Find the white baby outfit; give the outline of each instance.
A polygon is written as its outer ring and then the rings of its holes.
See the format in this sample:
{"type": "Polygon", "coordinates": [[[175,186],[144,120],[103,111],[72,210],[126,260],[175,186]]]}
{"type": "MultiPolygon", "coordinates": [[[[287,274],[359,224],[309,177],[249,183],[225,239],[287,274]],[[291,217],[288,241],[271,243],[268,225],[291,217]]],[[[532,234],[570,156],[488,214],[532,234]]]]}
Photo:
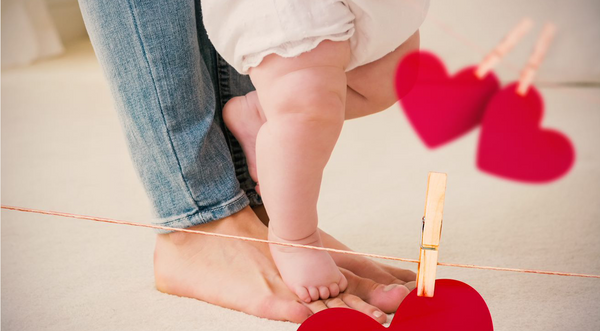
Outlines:
{"type": "Polygon", "coordinates": [[[424,20],[429,4],[429,0],[201,0],[203,19],[208,35],[219,54],[240,73],[247,74],[249,69],[259,65],[264,57],[271,54],[277,54],[283,57],[293,57],[312,50],[323,40],[341,41],[350,40],[352,55],[347,71],[357,67],[377,60],[393,51],[417,30],[424,20]]]}

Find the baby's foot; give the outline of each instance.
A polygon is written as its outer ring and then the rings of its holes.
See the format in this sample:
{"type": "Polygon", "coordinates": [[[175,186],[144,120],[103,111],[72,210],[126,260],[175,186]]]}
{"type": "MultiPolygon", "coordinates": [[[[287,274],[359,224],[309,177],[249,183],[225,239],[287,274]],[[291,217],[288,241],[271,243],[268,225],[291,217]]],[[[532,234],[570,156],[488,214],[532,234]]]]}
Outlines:
{"type": "MultiPolygon", "coordinates": [[[[287,286],[303,301],[309,302],[336,296],[347,288],[347,281],[331,257],[328,252],[270,244],[270,249],[272,256],[283,279],[287,286]]],[[[269,240],[290,243],[322,247],[320,236],[317,230],[311,235],[306,238],[299,240],[286,240],[275,235],[274,231],[269,226],[269,240]]]]}
{"type": "MultiPolygon", "coordinates": [[[[263,117],[260,108],[257,93],[253,91],[244,96],[235,97],[228,101],[223,109],[223,118],[227,127],[239,142],[245,154],[249,172],[252,179],[258,183],[256,165],[256,139],[259,129],[267,121],[263,117]]],[[[256,190],[260,195],[259,187],[257,184],[256,190]]]]}

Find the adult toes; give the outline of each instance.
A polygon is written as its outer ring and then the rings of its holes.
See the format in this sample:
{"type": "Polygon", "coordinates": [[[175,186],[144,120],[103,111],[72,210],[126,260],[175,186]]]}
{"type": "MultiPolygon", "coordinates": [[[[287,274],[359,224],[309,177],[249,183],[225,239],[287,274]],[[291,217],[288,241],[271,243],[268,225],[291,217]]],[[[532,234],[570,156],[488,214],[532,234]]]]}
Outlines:
{"type": "Polygon", "coordinates": [[[313,301],[309,303],[303,304],[311,310],[313,314],[315,314],[323,310],[328,309],[328,307],[325,303],[324,301],[320,300],[316,301],[313,301]]]}
{"type": "Polygon", "coordinates": [[[400,304],[404,299],[410,292],[408,288],[403,285],[394,284],[388,285],[379,284],[370,291],[367,301],[368,302],[378,307],[387,313],[395,312],[400,304]]]}
{"type": "Polygon", "coordinates": [[[284,316],[284,320],[296,323],[301,323],[305,321],[309,317],[313,314],[306,306],[298,302],[294,301],[292,302],[286,302],[280,305],[279,310],[280,316],[284,316]]]}
{"type": "Polygon", "coordinates": [[[381,264],[381,267],[386,271],[396,278],[401,280],[405,282],[415,281],[417,276],[416,273],[410,270],[404,269],[399,268],[384,264],[381,264]]]}
{"type": "Polygon", "coordinates": [[[330,296],[330,291],[328,287],[324,286],[320,286],[319,289],[319,294],[321,299],[328,299],[330,296]]]}
{"type": "Polygon", "coordinates": [[[366,302],[354,295],[346,293],[342,295],[342,299],[349,307],[359,311],[370,316],[376,320],[380,323],[385,323],[388,317],[379,309],[377,307],[366,302]]]}
{"type": "Polygon", "coordinates": [[[416,287],[416,281],[411,281],[404,284],[404,286],[408,288],[409,291],[411,291],[415,289],[416,287]]]}
{"type": "Polygon", "coordinates": [[[359,276],[365,277],[371,279],[376,282],[378,283],[385,284],[397,284],[401,285],[405,283],[406,282],[398,278],[386,270],[382,268],[377,268],[377,272],[373,270],[370,276],[360,275],[359,276]]]}
{"type": "Polygon", "coordinates": [[[346,308],[350,308],[340,297],[336,297],[328,300],[325,300],[325,303],[328,308],[336,308],[341,307],[346,308]]]}
{"type": "Polygon", "coordinates": [[[394,312],[409,292],[405,286],[397,284],[392,284],[390,285],[378,283],[368,278],[360,277],[349,271],[341,268],[340,269],[348,281],[348,287],[346,293],[355,295],[385,312],[390,313],[394,312]]]}
{"type": "Polygon", "coordinates": [[[257,311],[253,312],[254,315],[276,320],[290,321],[296,323],[301,323],[309,317],[312,313],[310,309],[298,301],[289,298],[285,298],[274,296],[265,298],[261,304],[257,305],[257,311]]]}

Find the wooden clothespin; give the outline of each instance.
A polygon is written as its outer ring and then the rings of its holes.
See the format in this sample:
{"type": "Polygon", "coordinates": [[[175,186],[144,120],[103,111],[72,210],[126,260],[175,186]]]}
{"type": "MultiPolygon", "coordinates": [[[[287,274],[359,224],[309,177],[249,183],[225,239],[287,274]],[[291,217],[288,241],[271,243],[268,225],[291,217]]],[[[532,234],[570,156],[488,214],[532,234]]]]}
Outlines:
{"type": "Polygon", "coordinates": [[[536,72],[540,65],[548,49],[556,31],[555,25],[547,22],[536,44],[533,52],[530,57],[526,67],[522,72],[519,81],[517,89],[517,93],[522,96],[526,95],[530,86],[533,82],[536,72]]]}
{"type": "Polygon", "coordinates": [[[481,79],[500,62],[500,61],[518,42],[531,28],[533,25],[533,21],[528,18],[524,18],[518,25],[514,27],[494,49],[489,53],[487,55],[478,66],[476,70],[476,76],[481,79]]]}
{"type": "Polygon", "coordinates": [[[441,234],[447,175],[443,173],[431,172],[428,175],[428,183],[426,197],[425,209],[422,228],[422,236],[417,278],[417,296],[433,297],[436,278],[436,269],[438,261],[438,250],[441,234]]]}

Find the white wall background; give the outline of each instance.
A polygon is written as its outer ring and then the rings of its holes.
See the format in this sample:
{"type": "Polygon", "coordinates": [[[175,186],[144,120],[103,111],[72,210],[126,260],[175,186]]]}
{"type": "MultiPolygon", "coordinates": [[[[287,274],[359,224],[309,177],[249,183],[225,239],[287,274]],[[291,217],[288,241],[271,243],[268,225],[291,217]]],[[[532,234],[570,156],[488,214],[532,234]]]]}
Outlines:
{"type": "Polygon", "coordinates": [[[63,43],[68,44],[87,36],[87,34],[77,0],[46,0],[50,14],[54,20],[57,29],[63,43]]]}
{"type": "MultiPolygon", "coordinates": [[[[422,44],[424,48],[434,51],[443,57],[451,70],[480,61],[485,51],[492,49],[506,33],[525,16],[533,18],[536,23],[535,27],[507,57],[505,61],[496,70],[503,80],[511,80],[515,78],[521,67],[525,64],[544,23],[549,21],[555,23],[559,30],[539,73],[538,80],[547,82],[570,81],[589,81],[600,83],[600,12],[600,0],[513,0],[509,1],[497,0],[431,0],[430,15],[422,28],[422,44]],[[437,24],[439,20],[456,34],[476,45],[479,51],[460,42],[437,24]]],[[[3,55],[13,49],[4,40],[7,33],[15,33],[16,26],[8,24],[11,20],[5,17],[11,6],[22,3],[44,1],[57,33],[63,44],[67,45],[86,36],[85,28],[78,6],[77,0],[2,0],[2,19],[3,55]]]]}
{"type": "Polygon", "coordinates": [[[496,70],[502,79],[509,81],[517,78],[520,70],[524,67],[545,22],[553,22],[558,28],[556,36],[539,71],[537,80],[550,82],[565,81],[594,81],[600,84],[600,0],[431,0],[429,15],[421,29],[422,47],[434,51],[444,59],[450,69],[454,71],[466,65],[477,63],[482,59],[486,52],[490,50],[524,17],[531,17],[536,24],[533,28],[508,55],[496,70]],[[468,46],[447,32],[449,28],[454,33],[474,45],[468,46]],[[440,27],[438,19],[447,29],[440,27]]]}
{"type": "Polygon", "coordinates": [[[2,5],[2,68],[27,65],[41,59],[56,56],[62,54],[65,46],[86,36],[85,29],[78,5],[77,0],[3,0],[2,5]]]}

